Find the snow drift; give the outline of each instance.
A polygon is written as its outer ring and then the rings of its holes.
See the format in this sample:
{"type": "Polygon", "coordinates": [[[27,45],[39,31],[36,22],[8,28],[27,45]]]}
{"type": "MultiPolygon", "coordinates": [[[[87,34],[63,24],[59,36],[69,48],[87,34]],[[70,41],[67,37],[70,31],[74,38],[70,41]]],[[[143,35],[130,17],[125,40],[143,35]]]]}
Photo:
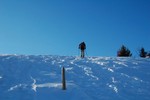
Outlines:
{"type": "Polygon", "coordinates": [[[44,55],[46,56],[41,55],[37,56],[32,55],[28,56],[24,55],[1,55],[0,58],[0,100],[150,100],[150,59],[134,58],[128,58],[106,57],[87,57],[83,59],[73,56],[52,56],[44,55]],[[61,90],[61,70],[64,66],[66,70],[66,80],[67,90],[61,90]]]}

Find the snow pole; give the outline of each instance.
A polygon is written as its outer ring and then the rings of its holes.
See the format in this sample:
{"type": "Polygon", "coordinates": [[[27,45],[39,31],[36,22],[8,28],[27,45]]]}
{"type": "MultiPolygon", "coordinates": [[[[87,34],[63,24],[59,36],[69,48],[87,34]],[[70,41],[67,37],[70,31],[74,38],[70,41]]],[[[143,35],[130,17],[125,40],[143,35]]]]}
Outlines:
{"type": "Polygon", "coordinates": [[[87,50],[85,50],[86,55],[88,58],[87,50]]]}
{"type": "Polygon", "coordinates": [[[78,56],[80,56],[79,52],[80,52],[78,48],[78,56]]]}
{"type": "Polygon", "coordinates": [[[62,71],[62,90],[66,90],[66,86],[65,73],[65,68],[63,66],[62,71]]]}

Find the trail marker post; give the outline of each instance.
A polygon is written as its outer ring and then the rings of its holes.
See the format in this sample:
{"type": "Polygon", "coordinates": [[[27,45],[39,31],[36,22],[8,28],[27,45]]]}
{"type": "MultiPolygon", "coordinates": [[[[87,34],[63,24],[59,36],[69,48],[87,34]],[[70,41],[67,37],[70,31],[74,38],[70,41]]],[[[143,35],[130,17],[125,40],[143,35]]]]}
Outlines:
{"type": "Polygon", "coordinates": [[[65,73],[65,68],[63,66],[62,71],[62,90],[66,90],[66,86],[65,73]]]}

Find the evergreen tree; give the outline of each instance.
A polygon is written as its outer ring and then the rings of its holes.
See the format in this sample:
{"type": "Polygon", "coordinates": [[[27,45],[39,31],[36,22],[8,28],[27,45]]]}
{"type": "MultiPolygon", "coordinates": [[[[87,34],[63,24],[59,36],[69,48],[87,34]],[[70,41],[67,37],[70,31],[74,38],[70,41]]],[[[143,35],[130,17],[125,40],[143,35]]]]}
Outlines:
{"type": "Polygon", "coordinates": [[[124,46],[125,45],[122,45],[120,50],[117,52],[117,56],[120,57],[128,57],[132,56],[132,54],[129,49],[124,46]]]}
{"type": "Polygon", "coordinates": [[[142,47],[140,51],[140,52],[139,56],[145,58],[147,56],[147,52],[144,51],[146,50],[142,47]]]}

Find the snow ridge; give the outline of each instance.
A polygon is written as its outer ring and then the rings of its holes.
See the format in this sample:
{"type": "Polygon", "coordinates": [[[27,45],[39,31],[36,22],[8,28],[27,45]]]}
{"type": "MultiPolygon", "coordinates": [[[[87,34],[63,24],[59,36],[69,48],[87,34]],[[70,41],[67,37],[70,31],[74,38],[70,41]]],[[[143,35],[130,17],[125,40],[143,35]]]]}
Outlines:
{"type": "Polygon", "coordinates": [[[73,56],[63,56],[41,55],[37,56],[33,55],[0,55],[0,96],[1,100],[43,100],[43,98],[47,98],[44,100],[50,100],[48,99],[57,100],[61,100],[62,98],[65,100],[84,100],[82,99],[90,100],[150,100],[150,91],[149,93],[150,87],[150,59],[133,58],[101,57],[87,57],[83,59],[79,57],[73,56]],[[65,67],[66,73],[66,78],[67,90],[63,91],[61,88],[61,71],[62,67],[65,67]]]}

